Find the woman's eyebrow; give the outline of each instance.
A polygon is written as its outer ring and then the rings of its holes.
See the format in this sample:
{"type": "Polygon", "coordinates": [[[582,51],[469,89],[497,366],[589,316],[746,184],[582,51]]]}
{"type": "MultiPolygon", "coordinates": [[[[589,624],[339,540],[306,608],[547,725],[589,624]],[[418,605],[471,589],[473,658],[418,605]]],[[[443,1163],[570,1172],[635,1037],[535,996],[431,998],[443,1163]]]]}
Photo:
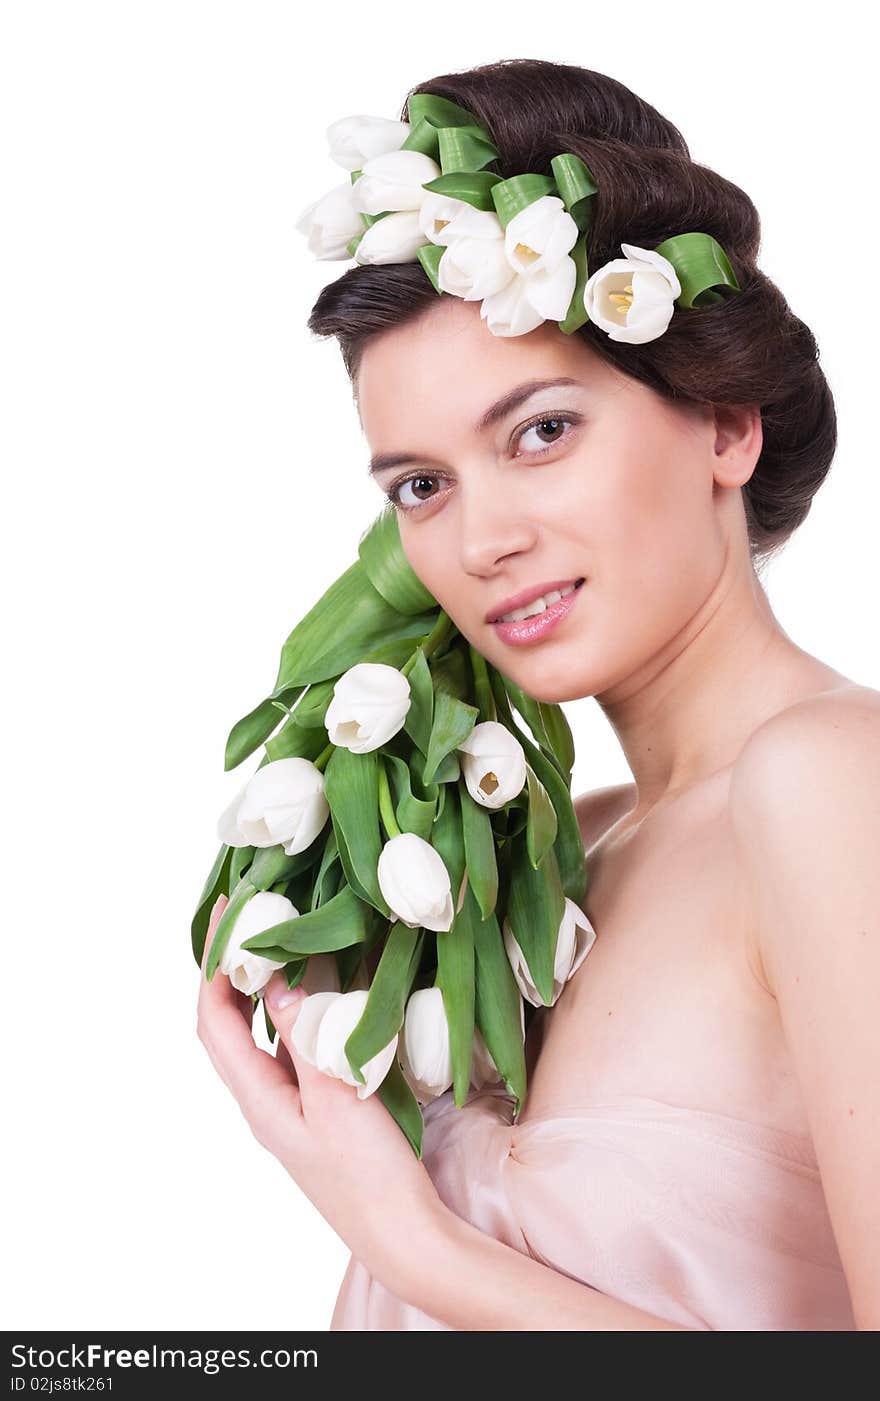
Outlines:
{"type": "Polygon", "coordinates": [[[579,381],[571,377],[565,376],[548,379],[533,379],[522,383],[505,394],[489,407],[475,425],[475,431],[479,433],[487,430],[536,393],[551,388],[565,386],[579,386],[579,381]]]}
{"type": "MultiPolygon", "coordinates": [[[[483,433],[536,393],[555,387],[580,387],[580,382],[572,377],[564,376],[548,379],[530,379],[513,388],[491,404],[474,426],[475,433],[483,433]]],[[[411,462],[428,460],[423,455],[401,451],[401,452],[376,454],[370,461],[368,471],[372,475],[384,470],[411,462]]]]}

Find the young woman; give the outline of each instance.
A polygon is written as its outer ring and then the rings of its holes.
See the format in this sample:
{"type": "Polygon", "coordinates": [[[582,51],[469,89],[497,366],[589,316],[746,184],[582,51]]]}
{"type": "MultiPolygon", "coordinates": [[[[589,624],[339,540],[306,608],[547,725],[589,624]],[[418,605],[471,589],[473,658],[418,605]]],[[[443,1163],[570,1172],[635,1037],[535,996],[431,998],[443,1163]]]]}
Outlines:
{"type": "Polygon", "coordinates": [[[777,623],[757,572],[803,520],[835,452],[835,410],[811,334],[756,264],[759,217],[744,192],[691,159],[679,131],[615,80],[571,66],[518,60],[444,77],[418,87],[466,106],[493,135],[504,172],[543,171],[554,152],[574,151],[594,173],[599,191],[589,245],[591,267],[618,255],[622,241],[648,248],[684,229],[709,231],[729,255],[742,291],[719,306],[681,316],[649,343],[619,343],[591,322],[569,335],[550,319],[523,335],[493,336],[474,301],[438,295],[417,262],[354,267],[322,291],[309,323],[315,333],[339,338],[378,483],[398,512],[402,543],[412,566],[470,643],[528,693],[548,702],[595,696],[622,745],[634,782],[584,795],[578,805],[590,879],[584,906],[598,939],[556,1004],[535,1014],[528,1030],[529,1096],[516,1124],[502,1085],[479,1091],[457,1110],[448,1092],[427,1106],[423,1161],[417,1161],[381,1102],[319,1073],[289,1049],[302,994],[268,1004],[283,1042],[277,1059],[255,1048],[247,1024],[250,1004],[221,977],[200,986],[200,1034],[254,1130],[353,1250],[331,1324],[332,1329],[845,1330],[880,1327],[880,1029],[875,1008],[880,976],[880,696],[806,653],[777,623]],[[575,585],[574,601],[555,624],[512,639],[495,620],[540,596],[575,585]]]}

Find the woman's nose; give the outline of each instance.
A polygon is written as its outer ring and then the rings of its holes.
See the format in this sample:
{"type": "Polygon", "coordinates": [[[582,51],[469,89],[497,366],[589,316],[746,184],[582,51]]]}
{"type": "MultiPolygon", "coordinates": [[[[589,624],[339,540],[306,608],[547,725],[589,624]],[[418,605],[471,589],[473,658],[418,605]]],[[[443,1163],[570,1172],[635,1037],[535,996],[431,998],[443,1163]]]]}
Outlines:
{"type": "Polygon", "coordinates": [[[459,522],[459,556],[464,571],[478,575],[491,574],[509,556],[530,550],[534,544],[537,534],[531,511],[517,494],[504,489],[496,483],[477,490],[463,491],[459,522]]]}

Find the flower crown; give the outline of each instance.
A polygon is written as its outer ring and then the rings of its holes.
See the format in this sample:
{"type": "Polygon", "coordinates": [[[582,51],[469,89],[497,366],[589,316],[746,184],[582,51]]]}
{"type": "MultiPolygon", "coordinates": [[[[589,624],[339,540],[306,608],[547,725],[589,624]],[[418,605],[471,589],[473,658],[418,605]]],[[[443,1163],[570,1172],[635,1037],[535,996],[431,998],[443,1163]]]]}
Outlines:
{"type": "Polygon", "coordinates": [[[553,177],[530,172],[505,179],[488,169],[500,156],[488,132],[460,105],[432,94],[414,93],[408,99],[409,122],[356,114],[339,120],[326,128],[331,158],[351,172],[350,180],[334,187],[303,211],[295,225],[318,260],[354,259],[362,265],[419,261],[439,294],[446,293],[481,302],[481,316],[495,336],[526,334],[545,320],[554,320],[569,334],[590,320],[616,341],[644,343],[665,333],[676,307],[703,308],[741,290],[725,252],[710,234],[689,231],[666,239],[652,250],[622,242],[623,258],[614,258],[589,275],[586,247],[598,187],[588,167],[572,152],[559,153],[550,161],[553,177]]]}

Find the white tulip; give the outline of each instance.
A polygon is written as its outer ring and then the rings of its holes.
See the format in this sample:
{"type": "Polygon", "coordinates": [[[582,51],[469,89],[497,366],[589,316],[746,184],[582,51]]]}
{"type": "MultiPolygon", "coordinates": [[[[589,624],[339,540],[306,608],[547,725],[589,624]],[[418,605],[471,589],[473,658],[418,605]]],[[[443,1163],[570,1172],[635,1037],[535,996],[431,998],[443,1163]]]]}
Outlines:
{"type": "Polygon", "coordinates": [[[545,195],[527,205],[510,220],[505,231],[506,250],[512,266],[519,274],[530,275],[540,272],[551,273],[567,261],[573,263],[568,256],[578,237],[577,225],[558,196],[545,195]]]}
{"type": "Polygon", "coordinates": [[[449,873],[438,851],[428,842],[416,834],[404,832],[391,838],[385,844],[378,860],[377,875],[381,892],[396,918],[411,927],[422,927],[439,932],[450,930],[455,914],[453,906],[449,873]]]}
{"type": "Polygon", "coordinates": [[[564,911],[558,932],[554,963],[553,993],[550,1004],[545,1004],[534,984],[525,956],[506,918],[503,925],[505,949],[518,986],[523,997],[533,1006],[554,1005],[567,982],[580,966],[596,939],[596,932],[583,910],[566,896],[564,911]]]}
{"type": "Polygon", "coordinates": [[[273,974],[289,960],[279,963],[255,952],[241,949],[243,942],[270,927],[298,916],[299,912],[287,897],[272,891],[258,891],[245,904],[236,918],[218,967],[238,990],[249,995],[263,990],[273,974]]]}
{"type": "Polygon", "coordinates": [[[324,195],[304,209],[295,226],[297,230],[307,236],[309,249],[318,259],[327,260],[349,259],[350,255],[347,246],[351,240],[364,232],[364,222],[354,200],[354,190],[350,181],[334,187],[324,195]]]}
{"type": "MultiPolygon", "coordinates": [[[[487,1084],[494,1084],[503,1078],[493,1058],[479,1027],[475,1027],[472,1054],[472,1064],[470,1086],[478,1090],[487,1084]]],[[[525,1042],[525,1004],[521,997],[519,1002],[522,1038],[525,1042]]]]}
{"type": "Polygon", "coordinates": [[[411,691],[408,679],[401,671],[387,664],[362,662],[352,666],[335,683],[331,699],[325,713],[325,725],[330,741],[355,753],[364,753],[377,749],[400,731],[404,724],[411,704],[411,691]]]}
{"type": "Polygon", "coordinates": [[[446,1091],[453,1082],[449,1027],[441,989],[437,985],[416,990],[408,999],[399,1054],[401,1069],[419,1103],[426,1104],[446,1091]]]}
{"type": "Polygon", "coordinates": [[[411,128],[409,123],[381,117],[358,114],[336,120],[326,130],[331,159],[350,171],[361,169],[365,161],[379,155],[399,149],[410,134],[411,128]]]}
{"type": "Polygon", "coordinates": [[[361,264],[381,264],[416,261],[418,249],[429,242],[421,230],[417,211],[402,211],[389,214],[379,219],[364,231],[354,253],[355,260],[361,264]]]}
{"type": "Polygon", "coordinates": [[[324,826],[330,811],[324,792],[324,775],[312,762],[300,757],[291,757],[270,762],[256,771],[221,815],[217,830],[220,840],[232,847],[252,846],[262,848],[281,845],[287,855],[293,855],[309,846],[324,826]]]}
{"type": "Polygon", "coordinates": [[[501,290],[484,298],[480,308],[480,316],[485,320],[491,333],[497,336],[514,336],[525,334],[538,327],[546,318],[538,311],[529,298],[529,278],[517,273],[501,290]]]}
{"type": "Polygon", "coordinates": [[[332,991],[312,993],[303,1002],[292,1032],[292,1040],[297,1052],[323,1072],[356,1087],[359,1099],[364,1099],[376,1091],[383,1081],[395,1056],[398,1040],[397,1034],[374,1056],[363,1065],[364,1085],[357,1081],[344,1050],[346,1042],[360,1020],[368,997],[368,990],[360,989],[344,993],[332,991]]]}
{"type": "Polygon", "coordinates": [[[469,735],[457,748],[462,754],[462,770],[469,793],[475,801],[486,808],[499,809],[518,795],[524,786],[527,776],[526,758],[522,745],[506,726],[496,721],[485,721],[475,725],[469,735]]]}
{"type": "Polygon", "coordinates": [[[654,251],[627,244],[620,244],[625,257],[608,261],[589,277],[584,290],[584,305],[591,321],[607,332],[612,340],[630,343],[642,343],[655,339],[665,332],[673,315],[675,299],[681,294],[681,285],[671,262],[654,251]]]}
{"type": "Polygon", "coordinates": [[[437,280],[442,290],[467,300],[480,300],[498,293],[511,282],[515,275],[506,256],[503,238],[468,237],[464,236],[450,239],[437,267],[437,280]]]}
{"type": "Polygon", "coordinates": [[[355,201],[360,211],[370,215],[377,215],[386,211],[418,210],[427,192],[421,186],[441,176],[441,168],[432,158],[421,152],[410,150],[398,150],[372,157],[364,163],[361,174],[354,183],[355,201]]]}
{"type": "Polygon", "coordinates": [[[497,215],[494,211],[481,211],[466,201],[432,191],[426,191],[418,211],[421,230],[430,241],[445,246],[453,239],[469,237],[504,241],[504,233],[497,215]]]}

